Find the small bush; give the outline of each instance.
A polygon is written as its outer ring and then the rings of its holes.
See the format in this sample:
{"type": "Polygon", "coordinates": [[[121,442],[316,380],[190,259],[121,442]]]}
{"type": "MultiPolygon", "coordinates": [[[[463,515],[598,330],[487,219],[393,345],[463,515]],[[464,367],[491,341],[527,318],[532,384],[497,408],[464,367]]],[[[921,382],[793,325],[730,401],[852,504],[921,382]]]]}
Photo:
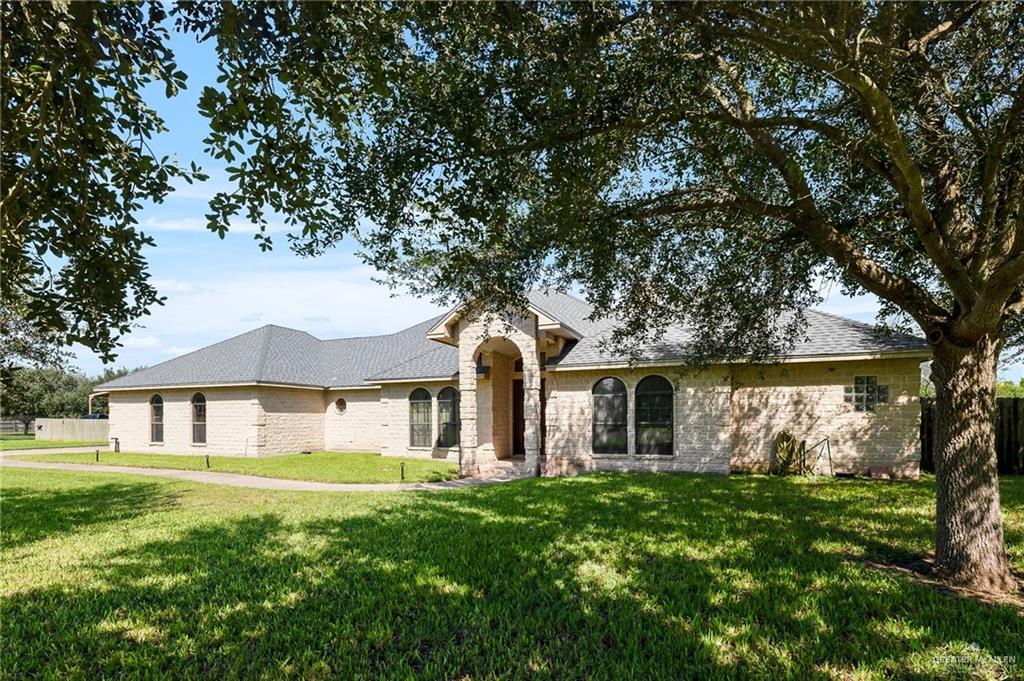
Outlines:
{"type": "Polygon", "coordinates": [[[774,475],[784,475],[801,474],[800,457],[800,444],[795,435],[788,429],[783,429],[777,433],[774,439],[774,454],[770,469],[770,473],[774,475]]]}

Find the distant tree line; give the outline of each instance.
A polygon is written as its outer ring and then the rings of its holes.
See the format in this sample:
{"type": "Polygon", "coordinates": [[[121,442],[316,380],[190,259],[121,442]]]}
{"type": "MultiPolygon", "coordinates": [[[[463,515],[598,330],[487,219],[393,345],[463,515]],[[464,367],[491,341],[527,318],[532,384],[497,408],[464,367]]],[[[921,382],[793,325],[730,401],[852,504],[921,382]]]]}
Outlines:
{"type": "MultiPolygon", "coordinates": [[[[82,373],[58,367],[45,367],[37,368],[27,367],[13,370],[4,384],[0,398],[0,416],[5,419],[21,421],[26,431],[33,418],[79,418],[89,413],[88,398],[97,385],[129,373],[128,368],[108,369],[98,376],[89,377],[82,373]]],[[[92,414],[108,415],[107,397],[98,397],[93,400],[92,414]]]]}
{"type": "MultiPolygon", "coordinates": [[[[997,398],[1024,398],[1024,377],[1018,383],[1008,380],[998,380],[995,385],[997,398]]],[[[930,381],[923,379],[921,385],[920,397],[935,397],[935,392],[934,387],[930,381]]]]}

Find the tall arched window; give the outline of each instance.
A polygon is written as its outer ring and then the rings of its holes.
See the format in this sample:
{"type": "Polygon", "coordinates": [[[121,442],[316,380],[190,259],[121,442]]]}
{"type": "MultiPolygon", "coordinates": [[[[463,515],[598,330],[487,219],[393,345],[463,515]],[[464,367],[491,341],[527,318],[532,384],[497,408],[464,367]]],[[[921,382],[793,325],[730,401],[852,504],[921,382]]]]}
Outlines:
{"type": "Polygon", "coordinates": [[[206,444],[206,397],[201,393],[196,393],[191,397],[192,419],[192,443],[206,444]]]}
{"type": "Polygon", "coordinates": [[[163,401],[161,396],[157,394],[152,396],[150,401],[151,415],[151,442],[161,443],[164,441],[163,424],[163,401]]]}
{"type": "Polygon", "coordinates": [[[454,447],[460,442],[460,398],[459,393],[454,387],[446,387],[439,392],[438,401],[440,433],[438,441],[438,447],[454,447]]]}
{"type": "Polygon", "coordinates": [[[627,391],[622,381],[613,377],[607,377],[597,382],[592,389],[593,408],[592,413],[592,449],[593,453],[618,454],[627,454],[627,391]]]}
{"type": "Polygon", "coordinates": [[[410,405],[410,447],[431,447],[431,418],[432,414],[431,395],[425,388],[417,388],[411,394],[409,399],[410,405]]]}
{"type": "Polygon", "coordinates": [[[638,455],[660,455],[671,456],[673,452],[673,389],[671,383],[662,376],[652,375],[641,380],[636,389],[635,425],[636,437],[636,450],[638,455]]]}

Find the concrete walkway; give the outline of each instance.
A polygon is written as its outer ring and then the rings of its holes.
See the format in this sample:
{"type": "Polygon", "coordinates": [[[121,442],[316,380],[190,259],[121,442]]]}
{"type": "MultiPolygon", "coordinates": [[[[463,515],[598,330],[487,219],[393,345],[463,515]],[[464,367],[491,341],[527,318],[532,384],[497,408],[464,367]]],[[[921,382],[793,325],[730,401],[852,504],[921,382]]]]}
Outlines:
{"type": "Polygon", "coordinates": [[[22,455],[38,455],[72,453],[92,453],[99,449],[101,453],[110,451],[107,445],[99,446],[71,447],[49,448],[25,449],[5,450],[0,453],[0,457],[11,455],[15,456],[22,455]]]}
{"type": "Polygon", "coordinates": [[[140,475],[256,489],[296,491],[339,492],[381,492],[445,490],[504,482],[520,478],[516,474],[481,478],[469,478],[440,482],[402,483],[334,483],[294,480],[202,470],[184,470],[108,465],[53,463],[7,459],[5,451],[0,457],[0,468],[20,468],[98,473],[111,473],[140,475]]]}

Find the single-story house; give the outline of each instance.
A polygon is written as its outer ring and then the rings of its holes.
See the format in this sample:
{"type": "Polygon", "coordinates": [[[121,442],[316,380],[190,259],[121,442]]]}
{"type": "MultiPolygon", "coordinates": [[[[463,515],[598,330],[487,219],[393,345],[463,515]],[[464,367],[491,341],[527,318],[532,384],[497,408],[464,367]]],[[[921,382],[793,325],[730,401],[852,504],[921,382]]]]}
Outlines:
{"type": "MultiPolygon", "coordinates": [[[[465,314],[464,307],[389,335],[321,340],[301,331],[269,325],[106,383],[96,390],[109,396],[110,433],[124,451],[258,456],[317,450],[372,451],[384,454],[457,460],[465,473],[512,468],[527,474],[556,474],[582,470],[687,471],[723,473],[766,469],[772,459],[774,435],[785,427],[810,446],[828,437],[832,472],[862,473],[878,465],[905,477],[917,475],[920,364],[931,355],[925,342],[910,335],[878,336],[869,325],[809,310],[806,340],[772,363],[733,362],[688,369],[680,361],[689,336],[684,328],[672,328],[633,359],[615,354],[605,342],[616,325],[615,319],[592,319],[589,304],[559,291],[531,291],[526,312],[503,320],[465,314]]],[[[829,473],[829,461],[822,457],[818,469],[829,473]]]]}

